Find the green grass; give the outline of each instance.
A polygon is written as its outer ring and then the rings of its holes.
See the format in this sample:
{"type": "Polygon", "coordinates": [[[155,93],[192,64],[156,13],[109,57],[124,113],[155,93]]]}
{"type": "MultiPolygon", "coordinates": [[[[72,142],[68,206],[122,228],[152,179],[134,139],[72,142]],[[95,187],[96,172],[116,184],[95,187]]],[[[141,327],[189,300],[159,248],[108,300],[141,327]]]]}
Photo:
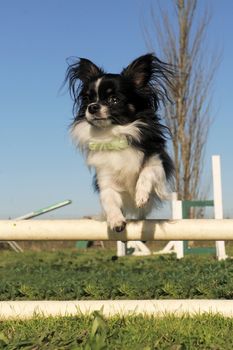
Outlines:
{"type": "MultiPolygon", "coordinates": [[[[91,249],[86,251],[30,252],[19,254],[9,251],[1,251],[0,258],[0,300],[37,300],[41,299],[62,300],[85,299],[138,299],[221,298],[230,299],[233,295],[233,265],[231,259],[219,262],[210,256],[188,256],[178,262],[174,256],[125,257],[117,260],[112,260],[113,251],[91,249]]],[[[129,349],[138,350],[167,349],[171,350],[198,349],[212,350],[233,349],[233,319],[210,315],[176,318],[172,315],[161,318],[136,316],[132,317],[116,317],[106,320],[97,312],[87,317],[82,316],[58,318],[38,318],[26,321],[8,321],[0,322],[0,349],[9,350],[34,350],[45,349],[58,350],[62,349],[105,350],[129,349]]]]}
{"type": "Polygon", "coordinates": [[[88,317],[74,317],[39,319],[35,319],[28,321],[8,321],[0,324],[0,349],[11,350],[34,350],[45,349],[58,350],[62,349],[105,350],[129,349],[138,350],[167,349],[171,350],[196,349],[213,349],[211,350],[233,349],[233,339],[232,335],[233,325],[233,320],[229,318],[223,318],[219,316],[202,315],[191,318],[187,316],[179,319],[172,316],[167,316],[163,318],[130,317],[122,318],[115,317],[108,320],[104,319],[100,314],[96,313],[88,317]]]}
{"type": "Polygon", "coordinates": [[[45,252],[26,252],[22,254],[11,252],[2,251],[0,255],[0,300],[32,300],[45,299],[49,300],[98,299],[132,299],[207,298],[218,298],[231,299],[233,295],[233,267],[232,260],[219,262],[210,256],[188,256],[178,262],[174,256],[126,257],[113,261],[111,258],[114,252],[107,252],[103,250],[91,250],[80,252],[75,251],[45,252]]]}

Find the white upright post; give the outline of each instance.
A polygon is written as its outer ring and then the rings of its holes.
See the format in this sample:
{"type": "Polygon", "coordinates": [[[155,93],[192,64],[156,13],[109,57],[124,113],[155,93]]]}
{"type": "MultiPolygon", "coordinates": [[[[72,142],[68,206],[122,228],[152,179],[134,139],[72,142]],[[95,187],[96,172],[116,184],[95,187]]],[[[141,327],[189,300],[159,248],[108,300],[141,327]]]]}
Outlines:
{"type": "MultiPolygon", "coordinates": [[[[212,163],[213,183],[214,207],[214,215],[215,219],[223,219],[223,213],[222,196],[221,175],[221,171],[220,156],[218,155],[213,155],[212,158],[212,163]]],[[[225,260],[227,257],[225,250],[225,242],[223,241],[216,241],[216,249],[218,260],[225,260]]]]}
{"type": "Polygon", "coordinates": [[[125,256],[126,254],[127,244],[121,241],[117,241],[117,256],[120,257],[125,256]]]}
{"type": "MultiPolygon", "coordinates": [[[[164,254],[175,253],[177,257],[177,259],[180,259],[184,257],[184,246],[183,241],[169,241],[163,249],[159,251],[154,253],[155,254],[164,254]]],[[[176,220],[177,219],[182,219],[182,201],[178,201],[177,198],[177,193],[173,191],[171,199],[172,209],[172,219],[176,220]]]]}
{"type": "MultiPolygon", "coordinates": [[[[182,201],[178,201],[177,198],[177,194],[175,191],[172,195],[172,219],[182,219],[182,201]]],[[[177,259],[180,259],[184,257],[184,245],[183,241],[175,241],[174,244],[174,249],[177,256],[177,259]]]]}

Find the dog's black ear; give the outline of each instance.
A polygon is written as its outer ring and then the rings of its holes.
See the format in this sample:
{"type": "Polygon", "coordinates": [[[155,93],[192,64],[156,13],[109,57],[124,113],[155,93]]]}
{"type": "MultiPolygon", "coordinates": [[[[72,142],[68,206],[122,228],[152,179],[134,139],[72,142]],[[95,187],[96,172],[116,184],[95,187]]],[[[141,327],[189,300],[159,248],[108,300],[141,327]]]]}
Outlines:
{"type": "Polygon", "coordinates": [[[78,79],[84,82],[88,81],[92,79],[97,78],[104,73],[103,71],[92,62],[89,60],[84,58],[80,58],[79,61],[70,66],[68,69],[69,70],[75,75],[76,79],[78,79]]]}
{"type": "Polygon", "coordinates": [[[164,83],[169,83],[173,73],[172,67],[168,64],[161,61],[156,57],[152,53],[141,56],[133,61],[129,66],[124,69],[121,74],[130,79],[134,83],[137,88],[142,88],[146,87],[148,83],[164,89],[164,83]]]}
{"type": "Polygon", "coordinates": [[[90,80],[98,77],[103,74],[104,74],[103,70],[95,65],[94,63],[89,60],[84,58],[80,58],[79,60],[69,65],[69,66],[66,73],[66,80],[70,81],[71,83],[75,80],[79,80],[84,83],[90,80]]]}
{"type": "Polygon", "coordinates": [[[147,54],[142,56],[141,56],[133,61],[132,63],[125,68],[123,70],[121,74],[123,76],[128,78],[139,88],[146,86],[150,80],[152,76],[153,72],[153,66],[154,56],[151,54],[147,54]]]}
{"type": "Polygon", "coordinates": [[[104,74],[104,72],[101,68],[97,67],[94,63],[89,60],[84,58],[80,58],[79,60],[69,65],[66,72],[65,82],[68,82],[71,95],[76,99],[79,90],[80,84],[84,84],[88,82],[93,79],[97,78],[104,74]]]}

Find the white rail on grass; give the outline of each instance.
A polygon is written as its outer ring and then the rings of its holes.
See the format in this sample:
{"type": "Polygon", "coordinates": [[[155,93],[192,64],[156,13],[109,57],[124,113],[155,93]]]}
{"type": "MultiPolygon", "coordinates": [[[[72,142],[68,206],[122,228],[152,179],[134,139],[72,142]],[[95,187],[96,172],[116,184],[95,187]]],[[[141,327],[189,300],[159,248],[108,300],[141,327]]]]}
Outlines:
{"type": "Polygon", "coordinates": [[[219,314],[226,317],[233,317],[233,300],[185,300],[179,299],[181,300],[104,300],[60,301],[8,301],[0,302],[0,320],[15,319],[27,319],[40,316],[45,317],[69,316],[80,315],[88,315],[95,311],[101,311],[105,317],[110,317],[116,315],[122,316],[133,315],[142,315],[163,317],[167,314],[172,314],[178,317],[185,315],[195,315],[207,313],[210,314],[219,314]]]}
{"type": "Polygon", "coordinates": [[[79,220],[24,220],[20,221],[8,220],[0,220],[0,240],[4,241],[15,240],[13,241],[22,240],[99,240],[104,241],[108,240],[117,241],[115,240],[127,241],[131,240],[138,241],[179,240],[233,240],[233,219],[223,219],[219,220],[213,219],[160,220],[130,221],[127,224],[126,230],[120,233],[113,232],[108,229],[106,222],[84,219],[79,220]]]}

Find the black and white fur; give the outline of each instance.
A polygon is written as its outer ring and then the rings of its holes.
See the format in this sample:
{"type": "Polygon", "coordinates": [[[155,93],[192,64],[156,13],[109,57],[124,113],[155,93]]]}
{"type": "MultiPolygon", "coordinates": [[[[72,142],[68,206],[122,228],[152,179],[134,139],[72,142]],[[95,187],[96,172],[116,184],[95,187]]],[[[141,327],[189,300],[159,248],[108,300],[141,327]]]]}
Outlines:
{"type": "Polygon", "coordinates": [[[95,169],[95,186],[99,193],[103,210],[110,228],[118,232],[124,230],[126,223],[125,215],[130,215],[142,220],[151,210],[153,205],[167,199],[167,183],[171,180],[173,173],[173,163],[166,151],[166,140],[169,130],[161,124],[157,112],[160,102],[165,100],[167,96],[166,89],[166,84],[170,82],[172,72],[169,66],[161,61],[152,54],[147,54],[136,59],[119,74],[108,74],[89,60],[81,58],[68,67],[66,79],[69,83],[70,92],[74,100],[74,109],[75,117],[71,127],[72,138],[77,146],[85,153],[88,166],[95,169]],[[128,148],[121,150],[112,150],[90,151],[88,147],[90,141],[109,141],[122,136],[126,137],[129,144],[128,148]]]}

